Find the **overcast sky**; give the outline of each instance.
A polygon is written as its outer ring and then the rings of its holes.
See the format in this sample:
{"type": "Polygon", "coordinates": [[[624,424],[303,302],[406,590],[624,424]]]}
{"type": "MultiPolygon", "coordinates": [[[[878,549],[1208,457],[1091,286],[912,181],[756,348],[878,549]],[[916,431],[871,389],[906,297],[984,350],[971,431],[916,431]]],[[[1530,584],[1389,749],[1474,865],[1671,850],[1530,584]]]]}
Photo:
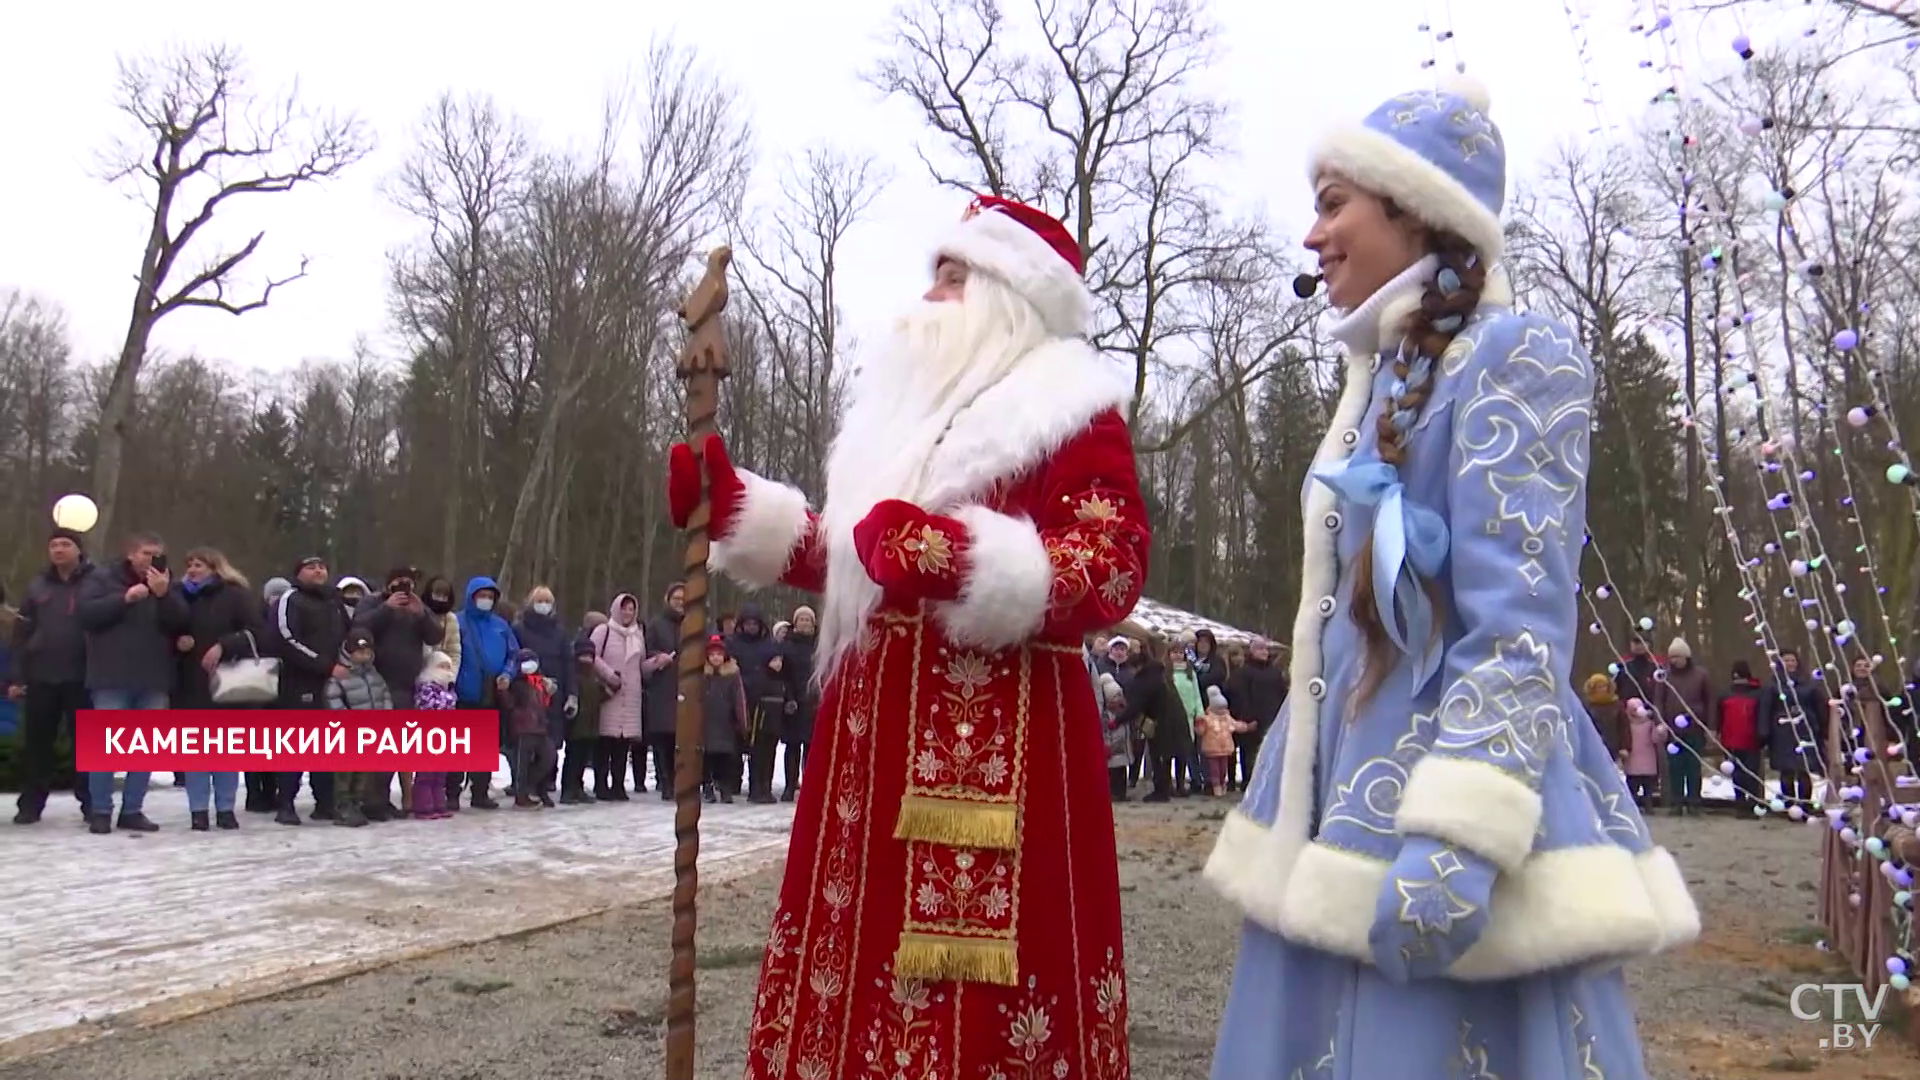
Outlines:
{"type": "MultiPolygon", "coordinates": [[[[713,0],[685,7],[583,0],[381,0],[342,0],[321,6],[206,0],[191,6],[191,23],[161,24],[168,9],[126,0],[43,4],[11,3],[0,43],[0,99],[11,104],[8,166],[0,172],[0,289],[19,287],[65,306],[81,356],[95,359],[118,349],[146,227],[144,210],[96,179],[95,156],[119,128],[111,97],[116,56],[209,32],[243,48],[263,87],[298,78],[305,100],[358,113],[378,134],[378,151],[337,182],[293,195],[259,197],[221,217],[223,239],[268,230],[258,269],[284,271],[309,255],[310,277],[276,294],[271,308],[241,318],[188,308],[164,322],[154,344],[244,366],[283,370],[305,358],[346,356],[360,334],[396,362],[400,353],[386,329],[386,253],[408,239],[412,225],[378,193],[408,147],[412,125],[440,90],[488,92],[527,120],[542,141],[583,143],[594,131],[603,94],[662,31],[694,46],[740,88],[750,104],[765,162],[823,140],[872,153],[892,164],[896,177],[848,252],[842,295],[857,328],[882,324],[918,293],[928,247],[963,208],[964,199],[933,189],[912,154],[922,129],[904,105],[880,101],[857,75],[879,52],[894,0],[713,0]]],[[[1455,46],[1471,72],[1486,82],[1518,176],[1529,172],[1563,140],[1582,137],[1594,126],[1562,0],[1211,0],[1226,48],[1211,88],[1235,107],[1238,156],[1214,177],[1250,210],[1262,210],[1296,241],[1310,220],[1310,195],[1300,169],[1306,147],[1323,124],[1361,115],[1385,96],[1433,81],[1420,63],[1436,50],[1449,70],[1455,46]],[[1437,46],[1417,29],[1424,20],[1442,30],[1451,18],[1456,40],[1437,46]]],[[[1571,0],[1577,10],[1592,10],[1593,64],[1614,119],[1629,118],[1666,80],[1640,66],[1649,49],[1630,29],[1647,0],[1571,0]]],[[[1699,34],[1686,62],[1719,64],[1730,56],[1723,32],[1699,34]]],[[[1029,0],[1002,0],[1009,13],[1026,18],[1029,0]]]]}

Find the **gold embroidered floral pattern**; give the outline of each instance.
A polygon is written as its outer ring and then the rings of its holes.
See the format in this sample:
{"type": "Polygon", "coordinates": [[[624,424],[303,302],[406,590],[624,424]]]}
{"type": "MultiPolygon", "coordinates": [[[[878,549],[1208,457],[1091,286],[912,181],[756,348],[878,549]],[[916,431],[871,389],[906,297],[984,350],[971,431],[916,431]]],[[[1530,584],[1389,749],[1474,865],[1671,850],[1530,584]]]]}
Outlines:
{"type": "MultiPolygon", "coordinates": [[[[889,626],[880,641],[856,654],[847,668],[837,730],[828,730],[821,767],[830,784],[812,881],[818,895],[793,953],[784,953],[777,965],[771,953],[762,980],[787,980],[790,986],[768,998],[756,1019],[756,1032],[785,1016],[792,1074],[802,1080],[828,1080],[844,1074],[842,1029],[852,989],[857,952],[854,933],[871,816],[869,802],[874,720],[870,710],[882,691],[879,677],[889,654],[905,636],[904,628],[889,626]],[[811,993],[805,1015],[793,1015],[801,981],[811,993]]],[[[765,1074],[768,1080],[786,1080],[785,1062],[769,1062],[765,1074]]]]}
{"type": "Polygon", "coordinates": [[[954,849],[942,845],[917,843],[910,846],[911,886],[907,931],[1009,933],[1013,927],[1013,866],[1017,857],[1011,853],[979,849],[954,849]]]}
{"type": "Polygon", "coordinates": [[[1013,1005],[1001,1004],[998,1010],[1003,1017],[1003,1045],[1001,1061],[983,1068],[983,1080],[1065,1080],[1071,1071],[1066,1048],[1058,1037],[1052,1012],[1057,1006],[1057,998],[1051,995],[1043,996],[1037,990],[1037,979],[1028,977],[1025,991],[1013,1005]]]}
{"type": "Polygon", "coordinates": [[[1074,512],[1078,521],[1107,522],[1117,520],[1119,516],[1118,508],[1112,501],[1101,495],[1095,494],[1082,499],[1074,512]]]}
{"type": "Polygon", "coordinates": [[[932,1008],[946,1004],[947,994],[934,992],[925,982],[895,976],[888,964],[874,986],[887,992],[887,1001],[866,1031],[862,1053],[866,1076],[878,1080],[932,1080],[947,1073],[948,1053],[957,1053],[959,1048],[943,1048],[938,1041],[939,1025],[927,1014],[932,1008]]]}
{"type": "MultiPolygon", "coordinates": [[[[938,715],[940,722],[927,724],[912,762],[916,788],[936,790],[951,787],[980,789],[969,793],[1005,797],[1013,775],[1012,742],[1017,733],[1003,724],[1005,709],[993,690],[997,671],[987,656],[972,652],[949,652],[944,663],[933,668],[944,684],[936,691],[938,704],[928,711],[938,715]]],[[[1002,679],[1012,674],[1010,669],[1002,665],[997,674],[1002,679]]]]}
{"type": "Polygon", "coordinates": [[[1128,1020],[1125,978],[1113,949],[1108,948],[1101,971],[1089,979],[1093,1005],[1096,1017],[1088,1034],[1091,1063],[1096,1077],[1122,1077],[1128,1075],[1130,1070],[1127,1024],[1128,1020]]]}
{"type": "Polygon", "coordinates": [[[793,969],[798,956],[794,941],[798,933],[792,912],[782,911],[777,913],[768,936],[765,959],[755,1004],[755,1036],[752,1042],[759,1046],[759,1059],[748,1063],[747,1077],[751,1078],[762,1075],[777,1076],[783,1068],[790,1045],[790,1014],[792,993],[795,983],[793,969]]]}
{"type": "Polygon", "coordinates": [[[933,525],[923,523],[898,527],[886,533],[881,542],[883,552],[901,567],[914,570],[922,574],[945,575],[952,572],[955,564],[953,543],[945,532],[933,525]]]}

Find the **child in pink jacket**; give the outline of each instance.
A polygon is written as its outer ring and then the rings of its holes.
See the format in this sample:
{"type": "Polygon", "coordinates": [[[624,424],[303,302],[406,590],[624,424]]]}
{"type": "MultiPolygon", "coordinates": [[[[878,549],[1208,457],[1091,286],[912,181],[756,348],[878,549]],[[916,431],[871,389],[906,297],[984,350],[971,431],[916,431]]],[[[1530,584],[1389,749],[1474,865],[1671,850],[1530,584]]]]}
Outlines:
{"type": "Polygon", "coordinates": [[[1236,750],[1233,735],[1254,730],[1255,724],[1233,719],[1220,686],[1207,686],[1208,709],[1195,720],[1195,729],[1208,774],[1208,791],[1217,798],[1226,786],[1236,750]]]}
{"type": "Polygon", "coordinates": [[[1627,735],[1620,759],[1630,792],[1637,805],[1644,809],[1649,806],[1656,792],[1663,748],[1670,735],[1641,698],[1631,698],[1625,704],[1627,735]]]}

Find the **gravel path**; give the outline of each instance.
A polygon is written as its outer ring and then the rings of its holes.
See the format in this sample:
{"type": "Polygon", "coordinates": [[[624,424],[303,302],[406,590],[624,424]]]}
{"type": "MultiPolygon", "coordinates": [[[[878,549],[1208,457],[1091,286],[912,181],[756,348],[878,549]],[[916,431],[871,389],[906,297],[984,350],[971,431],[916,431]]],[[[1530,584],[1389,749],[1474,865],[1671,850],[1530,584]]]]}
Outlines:
{"type": "MultiPolygon", "coordinates": [[[[153,1080],[420,1080],[504,1080],[543,1075],[580,1080],[649,1080],[660,1075],[659,1041],[669,917],[663,904],[611,912],[551,930],[462,949],[151,1029],[118,1031],[101,1024],[98,1038],[0,1069],[0,1080],[89,1080],[117,1076],[153,1080]]],[[[1825,1080],[1911,1080],[1920,1074],[1920,1056],[1888,1033],[1871,1053],[1821,1051],[1817,1026],[1794,1021],[1783,997],[1791,986],[1832,969],[1831,959],[1811,945],[1817,836],[1811,828],[1717,818],[1675,820],[1662,817],[1653,824],[1688,871],[1708,929],[1695,948],[1640,964],[1634,978],[1650,1062],[1659,1080],[1738,1080],[1796,1075],[1825,1080]]],[[[1135,1075],[1154,1080],[1204,1080],[1239,923],[1205,888],[1198,875],[1223,806],[1197,799],[1186,805],[1122,808],[1120,826],[1135,1075]]],[[[760,949],[780,875],[776,867],[712,888],[702,903],[701,1077],[738,1077],[760,949]]]]}

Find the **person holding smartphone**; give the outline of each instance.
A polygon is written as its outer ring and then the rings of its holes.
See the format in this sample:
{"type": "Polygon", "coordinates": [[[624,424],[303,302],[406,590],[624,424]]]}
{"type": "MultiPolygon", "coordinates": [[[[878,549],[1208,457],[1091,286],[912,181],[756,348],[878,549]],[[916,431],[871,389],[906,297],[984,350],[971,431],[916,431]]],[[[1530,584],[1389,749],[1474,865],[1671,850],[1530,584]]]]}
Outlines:
{"type": "MultiPolygon", "coordinates": [[[[189,611],[169,572],[163,539],[153,533],[135,533],[127,539],[124,558],[94,570],[81,589],[77,604],[80,621],[87,631],[87,688],[95,710],[163,710],[169,707],[176,669],[175,640],[188,629],[189,611]]],[[[152,832],[159,827],[142,813],[151,774],[133,771],[126,776],[118,827],[127,831],[152,832]]],[[[89,828],[95,835],[112,833],[115,823],[112,816],[114,773],[94,773],[89,776],[89,828]]]]}
{"type": "MultiPolygon", "coordinates": [[[[375,640],[375,669],[387,685],[392,701],[409,702],[429,652],[441,644],[445,636],[445,623],[427,607],[416,591],[422,576],[417,568],[402,566],[389,571],[383,591],[363,597],[353,615],[353,626],[367,631],[375,640]]],[[[393,773],[373,773],[362,776],[362,809],[369,822],[388,822],[410,807],[409,783],[402,781],[402,805],[396,808],[391,797],[393,773]]]]}

